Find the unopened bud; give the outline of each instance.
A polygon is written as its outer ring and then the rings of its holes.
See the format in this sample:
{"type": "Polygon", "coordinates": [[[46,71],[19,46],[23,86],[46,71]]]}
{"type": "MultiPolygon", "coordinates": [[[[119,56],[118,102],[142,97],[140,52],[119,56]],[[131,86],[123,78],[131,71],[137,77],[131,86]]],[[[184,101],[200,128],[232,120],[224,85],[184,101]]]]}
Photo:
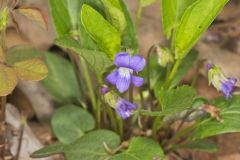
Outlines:
{"type": "Polygon", "coordinates": [[[167,48],[165,48],[157,47],[157,53],[159,58],[158,59],[158,63],[163,67],[165,67],[169,64],[173,62],[173,57],[169,49],[167,48]]]}

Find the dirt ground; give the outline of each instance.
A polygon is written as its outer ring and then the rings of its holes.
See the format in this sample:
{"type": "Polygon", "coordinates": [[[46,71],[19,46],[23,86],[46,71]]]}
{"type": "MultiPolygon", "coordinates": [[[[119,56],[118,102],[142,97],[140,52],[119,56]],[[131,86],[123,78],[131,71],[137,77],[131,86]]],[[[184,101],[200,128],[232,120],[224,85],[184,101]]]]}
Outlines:
{"type": "MultiPolygon", "coordinates": [[[[238,67],[240,66],[240,0],[232,0],[226,7],[198,44],[196,47],[199,51],[199,59],[207,59],[212,62],[218,64],[228,76],[232,76],[237,77],[240,81],[240,71],[238,67]]],[[[20,106],[26,106],[22,110],[27,110],[29,118],[37,117],[41,124],[34,122],[28,123],[38,138],[44,145],[53,139],[50,127],[46,121],[48,122],[53,110],[52,103],[48,96],[44,90],[39,94],[34,97],[35,101],[38,97],[46,99],[47,102],[43,105],[41,102],[33,103],[30,96],[41,88],[37,83],[31,83],[30,87],[24,83],[20,83],[19,88],[27,88],[27,92],[23,93],[16,90],[14,95],[14,104],[20,104],[20,106]]],[[[28,21],[25,23],[21,23],[20,27],[21,31],[20,37],[18,33],[12,26],[8,31],[7,38],[7,44],[9,47],[18,44],[30,44],[37,48],[44,51],[49,49],[52,45],[55,36],[53,26],[50,19],[49,26],[49,30],[46,31],[28,21]]],[[[145,54],[150,46],[155,43],[165,44],[166,42],[163,35],[161,24],[160,8],[160,4],[159,2],[143,10],[143,15],[139,31],[140,44],[141,48],[141,54],[145,54]]],[[[190,159],[197,160],[240,160],[240,134],[226,134],[228,135],[219,136],[214,139],[218,142],[219,151],[217,153],[211,154],[200,152],[196,152],[184,151],[183,154],[190,159]]],[[[196,85],[199,95],[211,99],[219,96],[215,89],[209,86],[206,77],[206,73],[202,70],[202,74],[196,85]]],[[[32,5],[41,8],[45,13],[49,15],[49,11],[47,5],[47,0],[36,1],[34,0],[25,0],[26,5],[32,5]]],[[[135,18],[137,0],[126,0],[135,18]]],[[[194,70],[194,67],[186,76],[184,79],[184,83],[191,81],[194,70]]],[[[25,17],[18,17],[20,22],[25,17]]],[[[169,159],[173,159],[170,156],[169,159]]]]}

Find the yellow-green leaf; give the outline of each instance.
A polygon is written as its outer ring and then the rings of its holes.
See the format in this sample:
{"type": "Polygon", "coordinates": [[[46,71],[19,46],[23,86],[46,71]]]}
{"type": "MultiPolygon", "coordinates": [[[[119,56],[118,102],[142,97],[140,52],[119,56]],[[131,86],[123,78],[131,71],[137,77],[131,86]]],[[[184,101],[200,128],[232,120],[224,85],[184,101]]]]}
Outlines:
{"type": "Polygon", "coordinates": [[[15,71],[13,69],[2,64],[0,64],[0,96],[5,96],[11,93],[16,86],[17,82],[17,79],[15,71]]]}
{"type": "Polygon", "coordinates": [[[118,8],[113,5],[112,5],[110,0],[102,0],[102,2],[104,6],[106,15],[109,22],[121,33],[125,30],[127,24],[124,14],[121,9],[118,8]]]}
{"type": "Polygon", "coordinates": [[[177,59],[183,59],[193,46],[194,46],[201,36],[207,29],[225,5],[229,0],[198,0],[185,10],[181,19],[180,24],[176,30],[176,34],[174,38],[175,52],[175,58],[177,59]]]}
{"type": "Polygon", "coordinates": [[[112,59],[113,61],[115,54],[117,54],[120,50],[120,42],[121,44],[120,34],[102,15],[90,6],[85,4],[82,6],[81,13],[81,17],[82,23],[84,26],[86,30],[97,43],[100,46],[101,50],[107,53],[108,57],[112,59]]]}
{"type": "Polygon", "coordinates": [[[22,80],[40,80],[46,77],[48,73],[48,69],[43,60],[39,59],[35,58],[37,59],[31,59],[23,61],[18,62],[13,65],[14,68],[17,74],[17,77],[22,80]]]}
{"type": "Polygon", "coordinates": [[[47,30],[48,28],[48,22],[47,18],[42,12],[42,11],[36,8],[35,8],[25,7],[27,8],[23,8],[17,9],[21,14],[25,16],[30,20],[36,22],[38,25],[47,30]]]}

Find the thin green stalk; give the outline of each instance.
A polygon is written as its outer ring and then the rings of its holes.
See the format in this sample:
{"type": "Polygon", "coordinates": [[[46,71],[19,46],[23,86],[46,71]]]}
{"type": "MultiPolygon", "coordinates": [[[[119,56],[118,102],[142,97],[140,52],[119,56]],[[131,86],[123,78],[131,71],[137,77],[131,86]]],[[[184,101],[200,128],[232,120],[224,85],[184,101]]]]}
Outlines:
{"type": "Polygon", "coordinates": [[[123,137],[123,121],[121,117],[117,116],[117,119],[119,132],[120,137],[124,138],[123,137]]]}
{"type": "Polygon", "coordinates": [[[85,101],[86,103],[86,97],[83,95],[85,95],[84,92],[85,94],[83,87],[82,88],[83,84],[82,79],[80,73],[80,69],[78,61],[77,62],[78,57],[75,57],[74,53],[71,52],[71,51],[67,51],[70,53],[68,54],[72,63],[76,77],[77,77],[78,86],[80,90],[81,96],[85,101]]]}
{"type": "Polygon", "coordinates": [[[92,104],[93,110],[96,116],[97,112],[97,104],[96,97],[94,91],[94,87],[93,87],[91,79],[88,68],[84,59],[80,58],[81,62],[80,62],[84,77],[85,77],[86,83],[87,86],[89,91],[90,97],[92,104]]]}
{"type": "Polygon", "coordinates": [[[180,59],[178,59],[174,65],[172,70],[168,78],[167,77],[166,85],[166,89],[168,89],[169,88],[176,73],[180,65],[182,60],[180,59]]]}
{"type": "Polygon", "coordinates": [[[116,120],[116,116],[115,116],[113,111],[111,107],[109,106],[107,106],[107,112],[109,116],[111,125],[116,132],[118,131],[118,125],[117,127],[118,123],[116,120]]]}
{"type": "Polygon", "coordinates": [[[100,105],[99,101],[97,101],[97,124],[98,128],[101,128],[101,103],[100,105]]]}
{"type": "Polygon", "coordinates": [[[135,23],[136,27],[137,32],[138,31],[141,19],[142,11],[141,0],[139,0],[138,3],[137,13],[136,18],[136,25],[135,23]]]}

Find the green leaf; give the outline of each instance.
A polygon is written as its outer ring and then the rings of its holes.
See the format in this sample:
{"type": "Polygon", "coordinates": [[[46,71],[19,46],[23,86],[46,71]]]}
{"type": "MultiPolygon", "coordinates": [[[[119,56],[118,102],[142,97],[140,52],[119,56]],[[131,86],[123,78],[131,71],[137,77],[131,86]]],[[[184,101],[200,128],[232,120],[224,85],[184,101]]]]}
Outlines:
{"type": "Polygon", "coordinates": [[[120,143],[120,138],[116,133],[106,130],[97,130],[89,133],[85,135],[73,143],[65,147],[64,150],[65,155],[68,160],[77,160],[81,159],[86,160],[101,160],[108,159],[109,155],[106,152],[104,147],[104,143],[111,148],[116,148],[120,143]]]}
{"type": "Polygon", "coordinates": [[[42,81],[41,82],[43,85],[57,102],[59,103],[68,104],[66,103],[76,102],[80,97],[80,93],[78,84],[76,76],[74,72],[74,69],[71,63],[65,59],[60,56],[56,55],[52,53],[47,53],[45,54],[45,58],[49,71],[48,76],[42,81]]]}
{"type": "Polygon", "coordinates": [[[140,0],[141,5],[142,7],[146,7],[151,5],[157,1],[155,0],[140,0]]]}
{"type": "Polygon", "coordinates": [[[17,77],[15,71],[13,69],[2,64],[0,64],[0,96],[5,96],[9,94],[13,91],[17,84],[17,77]]]}
{"type": "Polygon", "coordinates": [[[193,65],[196,60],[197,60],[198,52],[196,50],[192,50],[182,61],[180,66],[175,75],[172,82],[171,83],[171,87],[169,88],[172,88],[176,86],[182,79],[184,76],[189,70],[193,65]]]}
{"type": "Polygon", "coordinates": [[[92,116],[86,111],[77,106],[73,105],[67,105],[60,108],[54,112],[51,122],[52,127],[55,134],[59,141],[65,144],[69,144],[73,142],[79,138],[84,135],[84,132],[92,130],[95,126],[95,122],[92,116]]]}
{"type": "Polygon", "coordinates": [[[162,110],[163,113],[168,114],[173,114],[188,109],[192,107],[193,102],[197,95],[195,90],[192,87],[188,86],[182,86],[175,89],[171,89],[166,91],[165,90],[161,90],[156,94],[158,94],[158,98],[161,104],[162,110]]]}
{"type": "Polygon", "coordinates": [[[164,32],[168,39],[169,38],[170,38],[172,31],[173,30],[178,26],[179,22],[182,17],[183,13],[186,9],[188,7],[196,1],[198,0],[162,0],[162,5],[161,3],[162,9],[162,18],[163,28],[164,32]]]}
{"type": "MultiPolygon", "coordinates": [[[[68,35],[72,28],[73,28],[72,25],[70,17],[68,10],[68,4],[66,0],[49,0],[49,4],[52,17],[55,28],[56,31],[58,36],[63,36],[68,35]]],[[[77,0],[73,0],[75,1],[77,0]]]]}
{"type": "Polygon", "coordinates": [[[121,44],[120,33],[107,21],[106,21],[102,15],[94,9],[88,5],[84,4],[82,7],[81,12],[81,17],[82,23],[87,31],[91,36],[97,43],[103,51],[107,53],[108,57],[113,60],[116,53],[117,54],[120,50],[120,42],[121,44]]]}
{"type": "MultiPolygon", "coordinates": [[[[112,5],[111,1],[114,1],[112,0],[101,0],[105,8],[105,12],[107,17],[107,20],[121,33],[125,30],[127,23],[126,25],[126,20],[124,14],[121,10],[121,7],[120,9],[116,7],[113,5],[112,5]]],[[[118,0],[115,0],[117,2],[113,3],[119,7],[119,2],[117,5],[118,0]]]]}
{"type": "Polygon", "coordinates": [[[217,152],[217,146],[215,142],[211,140],[205,139],[201,140],[193,141],[186,143],[175,146],[176,149],[187,149],[206,152],[212,153],[217,152]]]}
{"type": "Polygon", "coordinates": [[[123,46],[125,50],[126,49],[131,49],[135,52],[133,53],[138,53],[139,51],[139,47],[137,34],[136,29],[132,20],[130,11],[129,10],[127,6],[124,1],[125,0],[119,0],[123,13],[124,13],[127,25],[121,36],[121,46],[123,46]]]}
{"type": "Polygon", "coordinates": [[[30,60],[21,61],[14,64],[13,67],[16,73],[18,78],[21,80],[25,80],[38,81],[43,79],[47,76],[48,72],[48,68],[47,67],[43,61],[44,60],[38,59],[28,59],[30,60]]]}
{"type": "Polygon", "coordinates": [[[164,159],[164,154],[162,148],[159,146],[160,145],[151,139],[142,137],[136,137],[131,140],[129,147],[127,150],[110,158],[110,160],[147,160],[160,159],[164,159]]]}
{"type": "Polygon", "coordinates": [[[224,120],[222,123],[215,119],[210,117],[200,122],[193,133],[191,138],[194,140],[199,139],[201,139],[212,136],[227,133],[240,132],[240,106],[239,108],[240,101],[240,97],[235,95],[232,99],[226,100],[222,97],[218,98],[213,101],[212,100],[212,105],[220,109],[220,117],[224,120]]]}
{"type": "Polygon", "coordinates": [[[33,158],[39,158],[46,157],[56,154],[63,153],[64,145],[60,143],[56,143],[48,146],[46,146],[32,153],[31,156],[33,158]]]}
{"type": "Polygon", "coordinates": [[[185,57],[186,55],[190,50],[196,43],[201,36],[206,30],[210,25],[228,1],[229,0],[198,0],[189,7],[187,8],[182,17],[179,25],[176,31],[176,37],[174,38],[175,50],[175,58],[177,59],[181,59],[185,57]]]}
{"type": "Polygon", "coordinates": [[[67,48],[73,51],[78,54],[86,60],[86,61],[94,71],[96,71],[97,74],[99,74],[103,73],[106,69],[107,68],[112,65],[112,62],[104,52],[91,50],[81,48],[81,46],[78,42],[73,39],[69,37],[63,37],[65,38],[60,38],[56,40],[57,45],[61,46],[62,47],[67,48]]]}
{"type": "Polygon", "coordinates": [[[41,58],[43,55],[40,51],[29,46],[22,45],[18,45],[13,47],[12,47],[8,49],[6,57],[6,61],[9,65],[13,65],[18,62],[27,60],[32,59],[41,58]]]}

